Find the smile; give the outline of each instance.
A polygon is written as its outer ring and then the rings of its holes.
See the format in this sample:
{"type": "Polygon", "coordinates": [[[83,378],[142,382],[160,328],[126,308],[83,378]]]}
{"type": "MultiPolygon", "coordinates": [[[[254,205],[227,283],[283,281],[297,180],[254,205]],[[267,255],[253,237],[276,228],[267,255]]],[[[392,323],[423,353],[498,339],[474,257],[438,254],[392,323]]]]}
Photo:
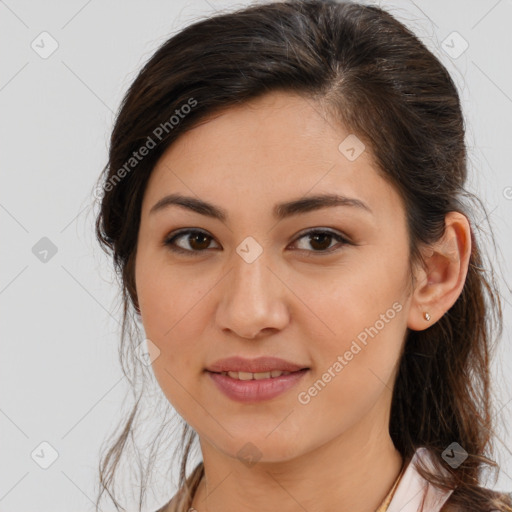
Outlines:
{"type": "Polygon", "coordinates": [[[269,372],[260,372],[256,373],[246,372],[236,372],[232,371],[226,372],[220,372],[221,376],[222,375],[228,376],[234,379],[247,381],[248,380],[260,380],[264,379],[280,377],[282,375],[288,375],[292,372],[285,371],[276,370],[269,372]]]}
{"type": "Polygon", "coordinates": [[[307,368],[295,371],[287,371],[275,370],[268,372],[259,372],[255,373],[247,372],[206,372],[214,384],[217,389],[230,399],[242,403],[255,403],[270,400],[283,394],[298,385],[298,384],[310,369],[307,368]]]}

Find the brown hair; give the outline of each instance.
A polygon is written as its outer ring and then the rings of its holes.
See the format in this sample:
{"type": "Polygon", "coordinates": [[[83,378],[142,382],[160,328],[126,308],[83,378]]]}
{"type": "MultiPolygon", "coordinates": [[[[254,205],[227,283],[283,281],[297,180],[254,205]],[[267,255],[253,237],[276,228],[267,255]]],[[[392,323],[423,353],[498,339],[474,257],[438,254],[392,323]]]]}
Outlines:
{"type": "MultiPolygon", "coordinates": [[[[149,176],[159,158],[176,138],[211,114],[279,89],[300,95],[318,105],[325,114],[346,126],[370,147],[381,175],[396,187],[405,204],[410,245],[410,264],[421,263],[419,245],[435,243],[443,234],[445,215],[452,210],[463,213],[469,220],[473,211],[462,199],[478,199],[464,188],[467,172],[464,122],[457,90],[447,70],[414,34],[389,13],[377,7],[337,1],[293,0],[249,7],[196,21],[166,41],[143,67],[122,102],[111,137],[108,163],[101,176],[104,192],[95,232],[104,249],[112,254],[114,266],[121,280],[124,307],[120,351],[123,370],[135,385],[137,365],[132,352],[136,343],[131,331],[134,309],[138,308],[134,276],[134,266],[142,199],[149,176]],[[132,155],[143,146],[150,147],[149,140],[154,144],[144,158],[131,162],[132,155]],[[134,362],[131,370],[124,367],[130,361],[134,362]]],[[[393,394],[389,431],[395,445],[405,459],[410,459],[417,448],[424,445],[433,453],[438,471],[432,473],[420,467],[421,475],[442,489],[455,489],[448,502],[453,509],[512,512],[512,504],[508,496],[479,486],[483,468],[490,465],[496,472],[497,464],[490,458],[493,448],[493,407],[489,369],[494,343],[502,334],[502,307],[492,268],[483,266],[482,254],[475,236],[476,220],[472,220],[472,249],[465,286],[454,305],[433,325],[422,331],[408,331],[393,394]],[[447,467],[441,454],[454,440],[470,454],[457,469],[447,467]]],[[[100,498],[105,490],[120,510],[112,485],[122,453],[135,429],[139,400],[100,465],[100,498]]],[[[179,488],[172,510],[186,511],[204,470],[200,463],[187,481],[187,459],[196,434],[185,422],[181,446],[183,450],[179,488]]],[[[141,505],[145,490],[141,485],[141,505]]]]}

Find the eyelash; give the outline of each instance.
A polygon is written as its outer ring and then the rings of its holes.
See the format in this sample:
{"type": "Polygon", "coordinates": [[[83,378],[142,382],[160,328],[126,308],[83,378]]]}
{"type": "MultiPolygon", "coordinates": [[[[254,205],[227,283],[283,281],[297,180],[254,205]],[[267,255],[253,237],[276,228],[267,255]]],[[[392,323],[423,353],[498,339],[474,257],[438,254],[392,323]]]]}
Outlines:
{"type": "MultiPolygon", "coordinates": [[[[188,229],[186,230],[180,231],[168,237],[164,240],[163,245],[173,252],[183,254],[194,256],[198,256],[205,252],[208,249],[200,250],[189,250],[181,248],[175,245],[175,241],[179,238],[192,234],[201,234],[213,240],[213,238],[205,232],[195,229],[188,229]]],[[[341,243],[341,246],[348,245],[355,245],[345,237],[338,233],[333,232],[329,230],[316,228],[303,233],[294,240],[296,241],[309,236],[319,234],[323,234],[327,235],[341,243]]],[[[300,250],[309,253],[318,253],[318,255],[324,255],[339,251],[342,248],[340,247],[335,250],[330,249],[319,251],[314,251],[300,250]]],[[[316,255],[308,254],[307,257],[315,257],[316,255]]]]}

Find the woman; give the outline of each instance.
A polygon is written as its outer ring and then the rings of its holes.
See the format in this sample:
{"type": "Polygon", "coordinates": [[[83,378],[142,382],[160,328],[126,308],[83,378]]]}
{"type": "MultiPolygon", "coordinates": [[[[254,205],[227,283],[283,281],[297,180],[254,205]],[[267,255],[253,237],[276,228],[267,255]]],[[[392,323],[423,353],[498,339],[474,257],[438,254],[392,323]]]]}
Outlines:
{"type": "MultiPolygon", "coordinates": [[[[160,511],[316,511],[367,512],[512,511],[510,497],[478,485],[484,464],[497,465],[488,458],[493,433],[489,364],[495,314],[497,336],[501,327],[501,305],[490,269],[485,268],[471,222],[472,208],[463,202],[467,170],[463,119],[457,91],[446,69],[408,29],[380,8],[330,1],[290,1],[247,8],[194,23],[167,41],[146,64],[125,97],[112,134],[109,161],[102,176],[104,193],[97,222],[97,238],[111,252],[122,280],[125,305],[123,341],[134,311],[144,327],[149,360],[163,395],[185,421],[182,443],[184,450],[178,493],[160,511]],[[203,459],[187,478],[187,459],[197,435],[203,459]]],[[[140,397],[115,444],[102,461],[101,484],[117,504],[112,483],[123,450],[135,427],[140,397]]],[[[127,336],[126,357],[138,347],[141,338],[127,336]]]]}

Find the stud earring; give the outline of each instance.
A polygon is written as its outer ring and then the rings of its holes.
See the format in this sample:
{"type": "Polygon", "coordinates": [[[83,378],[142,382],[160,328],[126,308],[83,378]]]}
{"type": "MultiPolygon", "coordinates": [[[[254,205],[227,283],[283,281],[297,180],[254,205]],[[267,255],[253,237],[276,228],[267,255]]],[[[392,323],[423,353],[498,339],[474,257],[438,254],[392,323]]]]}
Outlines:
{"type": "Polygon", "coordinates": [[[424,317],[426,321],[430,321],[431,317],[432,316],[428,313],[424,313],[424,317]]]}

